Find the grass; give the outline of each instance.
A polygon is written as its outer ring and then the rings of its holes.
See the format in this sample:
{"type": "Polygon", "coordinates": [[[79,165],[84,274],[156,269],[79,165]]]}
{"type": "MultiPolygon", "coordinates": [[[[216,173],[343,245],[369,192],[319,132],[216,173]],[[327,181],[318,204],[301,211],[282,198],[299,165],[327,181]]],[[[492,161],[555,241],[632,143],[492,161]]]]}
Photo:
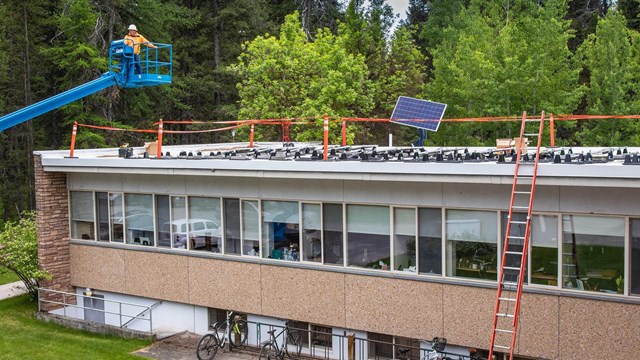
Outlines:
{"type": "Polygon", "coordinates": [[[5,285],[3,284],[11,283],[17,281],[21,280],[20,279],[15,273],[2,267],[0,267],[0,285],[5,285]]]}
{"type": "Polygon", "coordinates": [[[0,300],[0,359],[115,359],[142,359],[129,353],[133,351],[149,345],[149,341],[126,339],[105,335],[90,333],[36,320],[33,315],[37,308],[37,304],[26,295],[0,300]]]}

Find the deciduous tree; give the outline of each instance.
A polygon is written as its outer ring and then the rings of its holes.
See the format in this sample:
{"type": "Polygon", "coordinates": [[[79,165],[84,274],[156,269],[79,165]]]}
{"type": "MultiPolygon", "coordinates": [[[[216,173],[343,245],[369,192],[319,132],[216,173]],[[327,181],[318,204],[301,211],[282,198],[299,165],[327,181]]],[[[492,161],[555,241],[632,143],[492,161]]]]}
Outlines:
{"type": "Polygon", "coordinates": [[[37,298],[37,291],[40,280],[50,278],[50,275],[45,271],[40,269],[38,264],[37,243],[36,216],[35,212],[24,212],[19,220],[6,222],[0,234],[0,265],[16,273],[24,283],[28,291],[33,298],[37,298]]]}

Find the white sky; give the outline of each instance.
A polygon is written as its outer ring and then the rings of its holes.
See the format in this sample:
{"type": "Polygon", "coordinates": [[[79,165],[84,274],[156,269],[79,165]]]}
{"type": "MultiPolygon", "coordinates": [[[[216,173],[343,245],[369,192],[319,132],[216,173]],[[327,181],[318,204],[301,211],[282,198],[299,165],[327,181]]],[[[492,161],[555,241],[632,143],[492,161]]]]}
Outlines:
{"type": "Polygon", "coordinates": [[[387,0],[387,3],[393,7],[394,11],[394,13],[400,14],[400,18],[403,19],[406,17],[406,13],[408,6],[408,4],[409,0],[387,0]]]}

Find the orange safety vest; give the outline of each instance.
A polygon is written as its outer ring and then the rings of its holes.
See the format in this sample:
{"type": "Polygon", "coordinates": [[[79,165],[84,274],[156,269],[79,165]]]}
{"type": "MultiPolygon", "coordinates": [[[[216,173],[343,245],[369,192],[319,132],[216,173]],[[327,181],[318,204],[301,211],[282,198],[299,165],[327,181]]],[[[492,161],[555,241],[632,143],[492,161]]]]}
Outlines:
{"type": "Polygon", "coordinates": [[[153,48],[157,47],[150,42],[143,36],[139,34],[134,36],[127,35],[124,37],[125,41],[125,45],[129,46],[134,48],[134,54],[137,54],[136,55],[140,53],[140,44],[142,44],[152,48],[153,48]]]}

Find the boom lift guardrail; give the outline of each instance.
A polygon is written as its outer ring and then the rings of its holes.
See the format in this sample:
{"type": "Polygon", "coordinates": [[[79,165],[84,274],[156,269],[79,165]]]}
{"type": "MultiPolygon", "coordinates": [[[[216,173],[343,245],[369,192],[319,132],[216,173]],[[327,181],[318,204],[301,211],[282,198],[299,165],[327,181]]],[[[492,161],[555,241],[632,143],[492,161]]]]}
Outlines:
{"type": "Polygon", "coordinates": [[[141,49],[140,56],[141,74],[135,74],[135,68],[133,48],[125,44],[124,40],[117,40],[112,42],[109,51],[109,70],[99,78],[36,103],[6,115],[0,117],[0,132],[4,130],[43,114],[112,86],[117,86],[123,88],[135,88],[168,84],[172,82],[172,46],[168,44],[155,44],[155,48],[145,47],[141,49]],[[162,57],[165,61],[159,61],[162,57]]]}

